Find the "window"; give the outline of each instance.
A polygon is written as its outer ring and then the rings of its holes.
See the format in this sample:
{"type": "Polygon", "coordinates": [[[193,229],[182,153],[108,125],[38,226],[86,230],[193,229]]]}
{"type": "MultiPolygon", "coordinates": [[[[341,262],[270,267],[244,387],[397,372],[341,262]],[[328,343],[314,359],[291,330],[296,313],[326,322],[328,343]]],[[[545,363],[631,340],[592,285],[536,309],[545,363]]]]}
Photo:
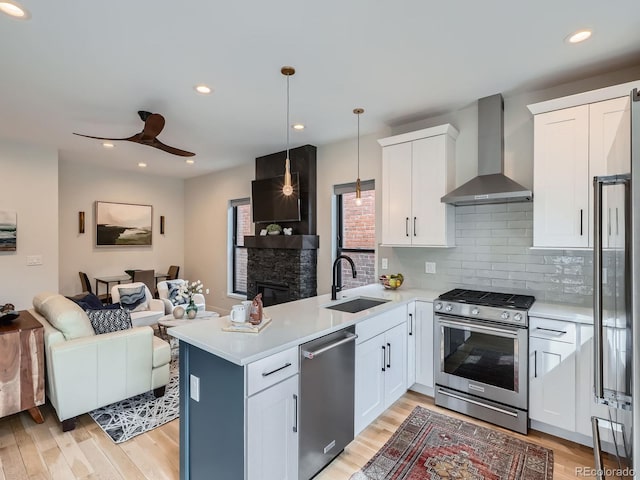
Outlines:
{"type": "Polygon", "coordinates": [[[361,182],[361,193],[362,205],[358,206],[355,202],[355,183],[334,186],[336,198],[336,257],[343,254],[351,257],[355,264],[357,273],[357,278],[353,279],[349,263],[344,260],[338,273],[338,280],[344,289],[351,288],[376,282],[375,273],[375,247],[376,243],[375,224],[375,189],[374,180],[361,182]]]}
{"type": "Polygon", "coordinates": [[[230,267],[231,275],[230,277],[231,293],[242,295],[246,295],[247,287],[247,250],[244,244],[244,235],[251,235],[251,217],[250,200],[246,197],[245,199],[231,200],[230,205],[230,243],[231,247],[230,256],[230,267]]]}

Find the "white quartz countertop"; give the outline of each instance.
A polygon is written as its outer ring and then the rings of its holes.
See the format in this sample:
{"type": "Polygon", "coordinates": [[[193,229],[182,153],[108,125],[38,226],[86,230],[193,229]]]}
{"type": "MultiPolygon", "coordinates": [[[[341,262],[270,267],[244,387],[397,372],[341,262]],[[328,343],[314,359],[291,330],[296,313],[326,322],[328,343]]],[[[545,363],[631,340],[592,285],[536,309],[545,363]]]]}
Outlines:
{"type": "Polygon", "coordinates": [[[349,327],[378,314],[415,300],[431,302],[442,293],[417,289],[405,289],[389,290],[378,284],[346,290],[338,294],[338,300],[332,301],[329,294],[322,295],[264,308],[264,316],[272,318],[271,324],[267,326],[259,334],[249,333],[226,332],[221,329],[231,323],[228,316],[199,321],[187,325],[170,328],[167,333],[180,340],[239,365],[244,365],[341,329],[349,327]],[[325,306],[345,301],[358,296],[390,300],[386,303],[357,313],[348,313],[324,308],[325,306]]]}
{"type": "Polygon", "coordinates": [[[570,322],[588,324],[593,324],[593,310],[590,308],[575,306],[559,304],[543,303],[536,301],[528,311],[529,317],[539,317],[570,322]]]}

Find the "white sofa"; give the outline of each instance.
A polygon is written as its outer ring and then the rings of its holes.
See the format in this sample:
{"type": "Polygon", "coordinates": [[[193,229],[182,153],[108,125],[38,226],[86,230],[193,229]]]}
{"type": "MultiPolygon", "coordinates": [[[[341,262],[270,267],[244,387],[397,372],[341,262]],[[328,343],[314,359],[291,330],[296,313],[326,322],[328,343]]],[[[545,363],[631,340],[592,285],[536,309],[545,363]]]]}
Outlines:
{"type": "MultiPolygon", "coordinates": [[[[169,288],[168,283],[184,284],[186,280],[180,279],[174,279],[176,280],[162,281],[158,282],[157,285],[158,297],[164,304],[164,308],[165,314],[171,314],[177,306],[181,306],[186,309],[188,304],[184,304],[174,305],[169,298],[169,288]]],[[[193,297],[194,302],[199,311],[205,311],[206,303],[204,296],[201,294],[194,294],[193,297]]]]}
{"type": "Polygon", "coordinates": [[[75,429],[75,417],[100,407],[152,390],[158,396],[163,395],[165,387],[169,381],[170,348],[168,343],[154,335],[152,327],[145,326],[96,335],[85,312],[74,302],[58,294],[44,292],[35,296],[33,302],[34,308],[29,312],[44,326],[44,336],[46,367],[46,393],[62,424],[63,431],[75,429]]]}
{"type": "Polygon", "coordinates": [[[134,327],[141,326],[150,326],[155,327],[158,321],[165,313],[164,303],[158,299],[154,299],[148,287],[143,282],[134,282],[134,283],[114,285],[111,290],[112,302],[116,303],[120,303],[120,289],[125,288],[134,288],[142,286],[145,287],[147,307],[146,310],[131,312],[131,319],[134,327]]]}

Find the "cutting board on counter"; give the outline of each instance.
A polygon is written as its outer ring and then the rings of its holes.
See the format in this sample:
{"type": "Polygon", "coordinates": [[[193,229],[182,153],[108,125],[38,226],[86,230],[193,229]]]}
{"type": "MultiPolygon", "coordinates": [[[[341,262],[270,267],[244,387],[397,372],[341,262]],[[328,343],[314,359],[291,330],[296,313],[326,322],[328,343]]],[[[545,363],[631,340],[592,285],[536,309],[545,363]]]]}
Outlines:
{"type": "Polygon", "coordinates": [[[262,321],[259,325],[253,325],[249,322],[241,323],[235,323],[231,322],[226,326],[223,327],[222,330],[228,332],[254,333],[258,333],[264,329],[268,325],[269,325],[272,319],[269,317],[264,317],[262,321]]]}

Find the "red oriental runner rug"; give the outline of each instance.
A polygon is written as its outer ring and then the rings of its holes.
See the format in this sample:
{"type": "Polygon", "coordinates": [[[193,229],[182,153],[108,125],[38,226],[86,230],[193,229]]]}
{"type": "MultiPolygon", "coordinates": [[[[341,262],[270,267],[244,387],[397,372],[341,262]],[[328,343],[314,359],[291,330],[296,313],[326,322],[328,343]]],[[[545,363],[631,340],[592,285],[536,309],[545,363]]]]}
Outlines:
{"type": "Polygon", "coordinates": [[[350,480],[427,480],[450,479],[499,480],[551,480],[553,476],[553,451],[510,435],[433,412],[418,405],[389,440],[361,470],[352,476],[350,480]]]}

